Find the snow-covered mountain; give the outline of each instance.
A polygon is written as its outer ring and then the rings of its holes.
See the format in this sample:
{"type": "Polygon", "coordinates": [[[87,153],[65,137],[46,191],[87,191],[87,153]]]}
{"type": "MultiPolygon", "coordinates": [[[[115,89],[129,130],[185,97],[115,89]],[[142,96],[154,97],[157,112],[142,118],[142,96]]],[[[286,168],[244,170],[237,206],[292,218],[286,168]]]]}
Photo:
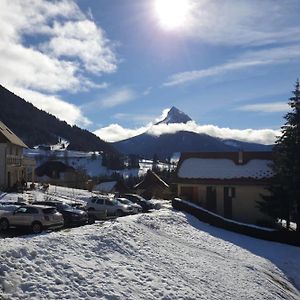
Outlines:
{"type": "Polygon", "coordinates": [[[192,119],[186,114],[175,107],[173,106],[169,111],[167,115],[163,120],[156,123],[155,125],[163,124],[182,123],[187,123],[188,121],[192,121],[192,119]]]}
{"type": "Polygon", "coordinates": [[[211,136],[207,134],[188,131],[183,129],[176,131],[172,131],[158,135],[153,135],[152,132],[161,125],[179,126],[193,120],[189,116],[175,107],[172,107],[165,118],[155,124],[146,132],[137,136],[124,140],[112,143],[115,148],[119,151],[126,154],[135,154],[140,155],[146,158],[152,158],[155,153],[161,160],[170,157],[175,152],[206,152],[217,151],[268,151],[272,149],[272,146],[254,143],[245,142],[231,139],[223,139],[211,136]]]}

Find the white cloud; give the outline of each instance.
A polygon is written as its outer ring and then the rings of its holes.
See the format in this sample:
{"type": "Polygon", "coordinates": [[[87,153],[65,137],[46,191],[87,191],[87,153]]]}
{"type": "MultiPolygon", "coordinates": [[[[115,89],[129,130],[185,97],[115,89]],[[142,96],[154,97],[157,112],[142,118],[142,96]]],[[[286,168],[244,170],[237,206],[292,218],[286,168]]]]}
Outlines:
{"type": "Polygon", "coordinates": [[[188,71],[174,74],[170,76],[163,86],[172,86],[179,85],[198,80],[204,78],[221,75],[228,72],[237,71],[254,67],[262,66],[267,65],[272,65],[285,63],[300,58],[300,45],[291,45],[293,46],[288,46],[273,48],[265,50],[252,51],[247,52],[233,60],[226,63],[205,69],[199,70],[188,71]]]}
{"type": "Polygon", "coordinates": [[[206,43],[228,45],[262,45],[287,42],[299,40],[300,23],[298,17],[298,13],[300,8],[299,1],[295,0],[286,1],[278,0],[266,0],[262,1],[258,0],[238,0],[240,1],[232,0],[221,1],[215,0],[189,0],[192,7],[187,23],[182,33],[206,43]]]}
{"type": "Polygon", "coordinates": [[[84,116],[79,108],[74,105],[64,101],[57,95],[48,95],[44,94],[31,90],[15,87],[10,87],[16,94],[27,101],[31,103],[38,108],[52,114],[58,118],[67,122],[72,125],[76,124],[80,126],[87,126],[91,124],[90,120],[89,120],[84,116]]]}
{"type": "Polygon", "coordinates": [[[110,95],[99,101],[102,107],[110,108],[113,107],[129,102],[135,99],[136,97],[136,93],[132,90],[128,88],[123,88],[121,89],[116,91],[110,95]]]}
{"type": "Polygon", "coordinates": [[[40,107],[60,118],[78,124],[88,124],[87,119],[83,117],[80,109],[62,100],[56,94],[62,91],[73,93],[79,90],[88,90],[92,88],[107,88],[107,83],[95,82],[89,79],[89,74],[97,75],[114,72],[118,66],[113,44],[107,39],[103,30],[99,27],[82,12],[74,0],[47,1],[43,0],[30,0],[26,1],[18,0],[0,0],[0,80],[2,85],[10,87],[12,91],[17,93],[22,91],[21,96],[26,94],[27,101],[34,102],[36,106],[40,107]],[[48,98],[50,103],[55,103],[59,104],[57,109],[46,103],[48,98]],[[66,103],[62,111],[63,103],[66,103]]]}
{"type": "Polygon", "coordinates": [[[124,128],[121,126],[117,124],[112,124],[110,125],[102,128],[95,131],[94,130],[94,134],[98,136],[102,139],[108,142],[114,142],[130,138],[137,135],[144,133],[148,128],[146,127],[141,127],[136,129],[132,129],[124,128]]]}
{"type": "Polygon", "coordinates": [[[79,58],[83,63],[86,70],[95,73],[103,72],[110,73],[115,72],[117,67],[116,65],[117,61],[114,53],[102,29],[98,28],[94,22],[86,19],[87,20],[69,21],[63,24],[55,22],[51,31],[52,37],[49,42],[43,45],[42,49],[49,51],[57,57],[62,57],[79,58]]]}
{"type": "Polygon", "coordinates": [[[288,104],[283,102],[275,102],[271,103],[266,103],[254,104],[244,105],[237,108],[236,110],[252,112],[259,112],[270,113],[283,112],[287,112],[289,108],[288,104]]]}
{"type": "Polygon", "coordinates": [[[186,124],[181,123],[179,124],[164,124],[154,125],[150,124],[136,129],[125,128],[117,124],[113,124],[95,131],[94,133],[100,137],[100,138],[110,142],[120,141],[143,133],[147,131],[147,133],[155,136],[159,136],[163,134],[172,134],[181,131],[187,131],[202,134],[207,134],[211,136],[226,139],[236,139],[241,141],[265,144],[273,144],[275,141],[277,136],[280,135],[280,131],[271,129],[240,129],[224,128],[209,124],[207,125],[198,125],[193,121],[191,121],[186,124]]]}

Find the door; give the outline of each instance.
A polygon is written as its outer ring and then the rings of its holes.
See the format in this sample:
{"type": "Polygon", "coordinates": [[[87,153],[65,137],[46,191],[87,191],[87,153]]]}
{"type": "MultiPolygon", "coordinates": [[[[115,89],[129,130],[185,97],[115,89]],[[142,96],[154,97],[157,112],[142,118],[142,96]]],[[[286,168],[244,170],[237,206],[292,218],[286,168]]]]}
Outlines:
{"type": "Polygon", "coordinates": [[[232,200],[235,196],[235,188],[233,187],[224,187],[224,217],[227,218],[232,219],[232,200]]]}
{"type": "Polygon", "coordinates": [[[11,174],[9,171],[7,174],[7,187],[10,188],[11,186],[11,174]]]}
{"type": "Polygon", "coordinates": [[[213,212],[216,212],[217,208],[217,200],[216,187],[212,186],[208,186],[206,189],[206,203],[207,209],[213,212]]]}

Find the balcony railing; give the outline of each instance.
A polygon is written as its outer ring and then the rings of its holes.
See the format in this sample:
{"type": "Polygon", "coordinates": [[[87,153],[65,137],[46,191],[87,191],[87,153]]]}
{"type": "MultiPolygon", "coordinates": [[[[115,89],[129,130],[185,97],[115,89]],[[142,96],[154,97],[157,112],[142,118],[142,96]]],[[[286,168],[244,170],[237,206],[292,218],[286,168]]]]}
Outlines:
{"type": "Polygon", "coordinates": [[[6,157],[6,161],[7,165],[21,166],[23,163],[23,157],[18,156],[14,155],[7,155],[6,157]]]}

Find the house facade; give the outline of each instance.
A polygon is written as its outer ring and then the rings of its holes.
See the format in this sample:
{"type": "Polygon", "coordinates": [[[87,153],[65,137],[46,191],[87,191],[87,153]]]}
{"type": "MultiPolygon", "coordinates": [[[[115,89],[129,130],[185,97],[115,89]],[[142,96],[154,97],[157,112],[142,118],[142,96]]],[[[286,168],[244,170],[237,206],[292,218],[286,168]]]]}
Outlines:
{"type": "Polygon", "coordinates": [[[261,212],[257,205],[257,201],[262,201],[261,195],[265,195],[269,192],[266,189],[273,175],[271,167],[272,159],[272,152],[211,152],[209,153],[185,153],[181,156],[176,173],[177,195],[181,198],[191,202],[224,217],[238,221],[255,224],[268,220],[268,217],[261,212]]]}
{"type": "Polygon", "coordinates": [[[0,121],[0,190],[6,190],[11,188],[15,186],[25,180],[26,174],[26,167],[24,166],[23,153],[23,149],[27,147],[22,140],[15,135],[5,124],[0,121]]]}

